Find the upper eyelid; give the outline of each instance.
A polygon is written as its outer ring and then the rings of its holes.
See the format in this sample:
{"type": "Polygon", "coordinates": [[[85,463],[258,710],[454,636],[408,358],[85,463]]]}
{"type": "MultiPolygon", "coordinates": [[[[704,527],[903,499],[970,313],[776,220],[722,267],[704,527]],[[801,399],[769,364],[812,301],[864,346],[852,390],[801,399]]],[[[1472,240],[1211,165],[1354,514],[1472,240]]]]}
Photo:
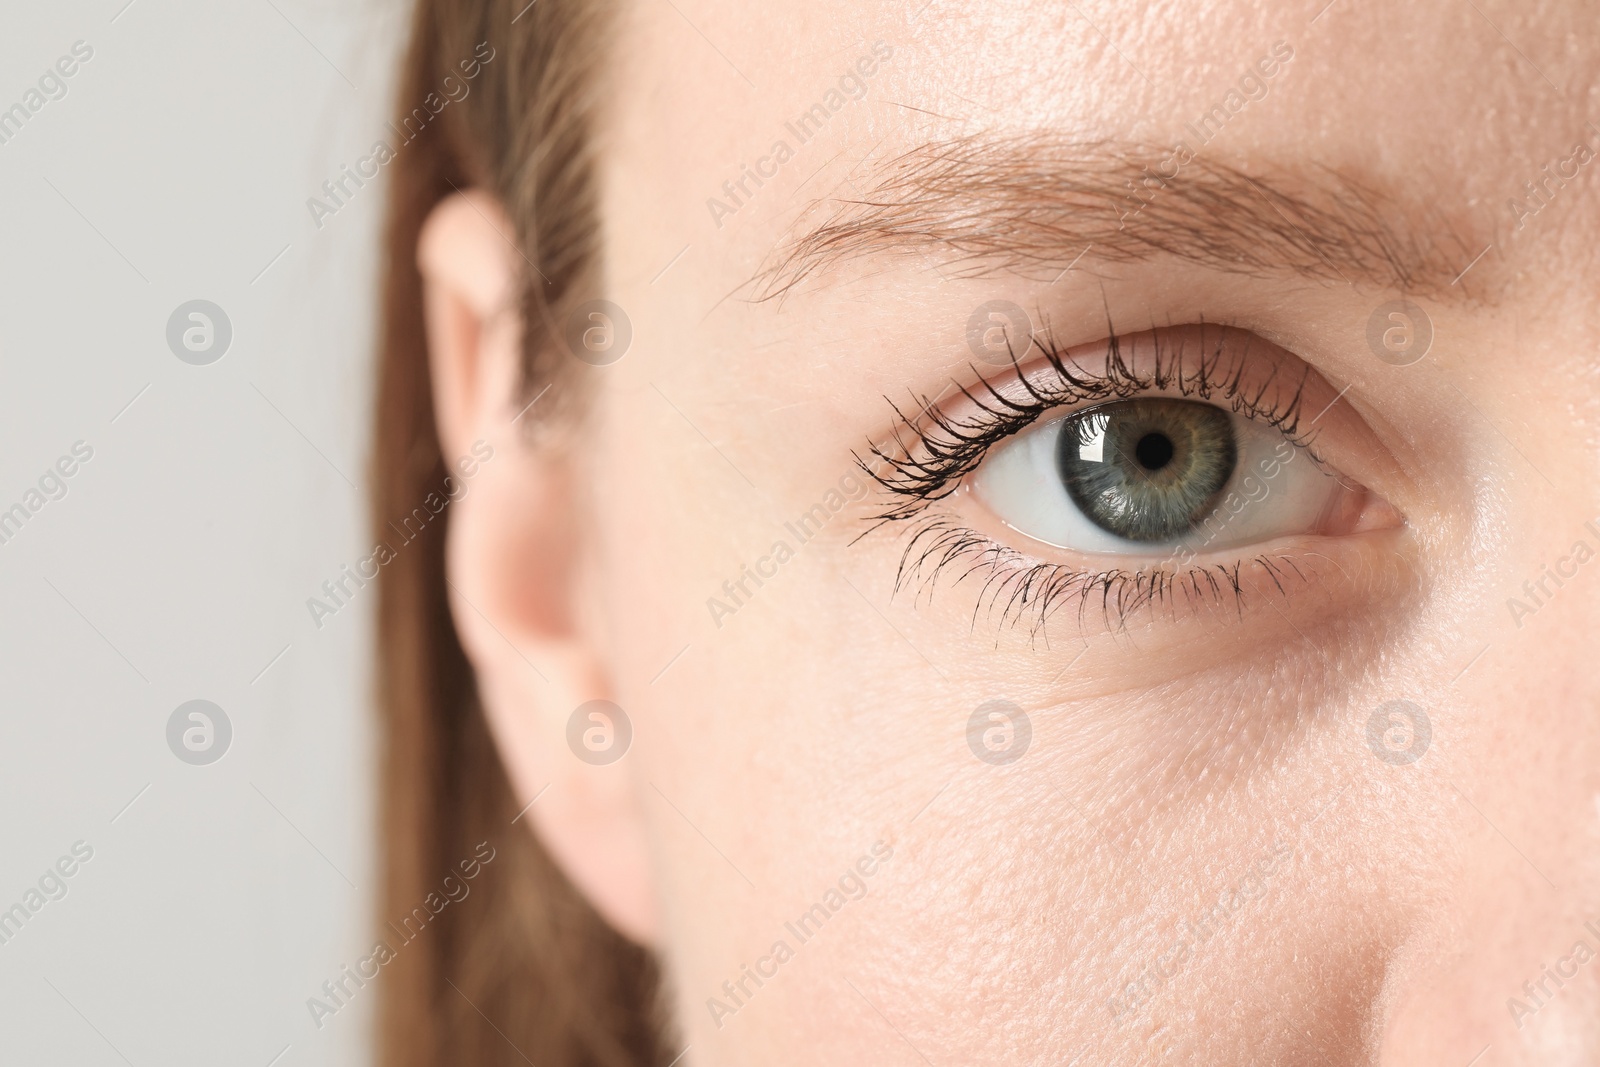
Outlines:
{"type": "Polygon", "coordinates": [[[961,403],[953,412],[926,397],[913,397],[921,411],[915,419],[891,400],[897,423],[892,447],[873,442],[866,458],[856,457],[863,470],[899,501],[877,516],[882,521],[907,520],[950,493],[995,444],[1024,430],[1048,414],[1165,389],[1176,389],[1179,395],[1211,401],[1223,392],[1223,406],[1272,425],[1303,449],[1318,466],[1335,474],[1315,448],[1316,426],[1303,430],[1300,423],[1309,396],[1314,424],[1340,399],[1307,362],[1245,330],[1202,323],[1157,329],[1122,338],[1110,325],[1104,341],[1065,349],[1055,346],[1048,326],[1034,337],[1029,360],[1013,355],[1012,372],[1003,379],[975,371],[975,383],[956,383],[961,403]],[[1090,370],[1082,363],[1083,353],[1100,353],[1105,371],[1090,370]],[[1300,366],[1294,379],[1279,375],[1290,359],[1300,366]],[[891,474],[880,473],[874,466],[887,466],[891,474]],[[910,435],[916,444],[908,447],[903,435],[910,435]],[[1332,399],[1323,407],[1323,394],[1332,399]]]}
{"type": "MultiPolygon", "coordinates": [[[[1246,417],[1268,422],[1285,435],[1290,442],[1304,449],[1317,465],[1326,469],[1328,465],[1315,446],[1317,434],[1314,427],[1308,431],[1301,430],[1304,408],[1301,401],[1305,393],[1297,392],[1292,400],[1275,407],[1262,401],[1259,395],[1253,398],[1245,398],[1243,403],[1232,403],[1236,398],[1231,394],[1221,398],[1225,402],[1219,405],[1246,417]]],[[[1120,395],[1055,404],[1033,416],[1033,422],[1063,418],[1125,397],[1120,395]]],[[[1212,395],[1198,396],[1181,388],[1152,386],[1132,389],[1126,394],[1126,398],[1149,396],[1171,396],[1208,401],[1220,399],[1212,395]]]]}

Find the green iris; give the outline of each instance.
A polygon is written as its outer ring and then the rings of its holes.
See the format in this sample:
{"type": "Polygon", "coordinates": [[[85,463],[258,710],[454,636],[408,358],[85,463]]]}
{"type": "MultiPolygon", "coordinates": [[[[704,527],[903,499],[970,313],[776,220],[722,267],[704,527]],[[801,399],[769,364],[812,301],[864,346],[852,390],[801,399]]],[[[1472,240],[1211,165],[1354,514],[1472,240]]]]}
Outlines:
{"type": "Polygon", "coordinates": [[[1108,403],[1076,413],[1065,420],[1057,449],[1058,472],[1072,500],[1091,521],[1108,532],[1129,540],[1148,543],[1181,540],[1210,512],[1237,466],[1237,448],[1231,413],[1206,402],[1156,397],[1108,403]]]}

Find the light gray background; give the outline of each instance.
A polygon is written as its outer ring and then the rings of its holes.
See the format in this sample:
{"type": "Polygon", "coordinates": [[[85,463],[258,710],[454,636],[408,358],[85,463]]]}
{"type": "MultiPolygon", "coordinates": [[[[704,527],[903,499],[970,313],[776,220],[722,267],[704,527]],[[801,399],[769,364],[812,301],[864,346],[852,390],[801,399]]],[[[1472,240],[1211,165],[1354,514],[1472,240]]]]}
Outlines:
{"type": "Polygon", "coordinates": [[[374,874],[370,680],[371,594],[314,628],[305,599],[368,549],[364,520],[376,243],[386,189],[380,178],[318,230],[305,204],[324,180],[369,151],[388,119],[404,3],[295,0],[7,0],[0,42],[0,108],[9,107],[78,39],[95,55],[0,153],[0,510],[13,504],[80,438],[95,449],[63,499],[49,503],[1,551],[0,910],[12,906],[77,839],[95,855],[0,953],[0,1061],[9,1064],[232,1064],[254,1067],[365,1063],[373,988],[317,1029],[305,1004],[323,982],[366,952],[374,874]],[[165,323],[176,305],[199,297],[219,303],[233,322],[232,348],[212,366],[187,366],[166,348],[165,323]],[[211,766],[187,766],[166,747],[166,719],[181,702],[214,700],[233,722],[231,749],[211,766]]]}

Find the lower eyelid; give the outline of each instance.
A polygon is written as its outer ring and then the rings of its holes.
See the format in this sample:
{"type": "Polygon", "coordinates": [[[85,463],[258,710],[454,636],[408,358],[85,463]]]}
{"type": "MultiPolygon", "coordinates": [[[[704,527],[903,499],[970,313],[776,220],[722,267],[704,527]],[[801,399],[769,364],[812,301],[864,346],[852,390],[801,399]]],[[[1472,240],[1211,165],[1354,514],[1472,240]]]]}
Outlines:
{"type": "Polygon", "coordinates": [[[1278,628],[1288,622],[1300,636],[1331,619],[1389,611],[1416,575],[1385,532],[1336,539],[1295,537],[1226,556],[1226,561],[1179,559],[1176,566],[1152,572],[1052,560],[1014,550],[941,507],[904,527],[895,593],[909,593],[917,605],[934,604],[933,586],[942,583],[963,594],[958,612],[977,630],[1018,631],[1036,651],[1054,647],[1064,640],[1088,640],[1098,635],[1148,626],[1164,646],[1145,646],[1144,654],[1158,647],[1179,648],[1192,637],[1211,650],[1207,666],[1218,666],[1224,646],[1239,654],[1253,646],[1245,635],[1256,632],[1264,642],[1283,636],[1278,628]],[[1239,628],[1231,641],[1219,644],[1218,621],[1239,628]]]}

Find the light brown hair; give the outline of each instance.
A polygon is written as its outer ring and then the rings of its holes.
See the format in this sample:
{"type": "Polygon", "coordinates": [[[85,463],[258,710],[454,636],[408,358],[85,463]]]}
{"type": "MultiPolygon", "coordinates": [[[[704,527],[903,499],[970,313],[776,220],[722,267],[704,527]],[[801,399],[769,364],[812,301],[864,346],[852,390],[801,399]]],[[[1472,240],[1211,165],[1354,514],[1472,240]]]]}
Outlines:
{"type": "MultiPolygon", "coordinates": [[[[529,832],[493,744],[447,605],[444,556],[447,509],[381,569],[377,675],[382,721],[380,809],[384,887],[378,905],[381,936],[395,954],[381,969],[378,1050],[382,1067],[640,1065],[665,1063],[657,1011],[658,972],[652,955],[613,932],[569,883],[529,832]],[[477,855],[482,841],[495,851],[461,899],[442,907],[413,939],[402,942],[392,927],[477,855]]],[[[385,250],[371,518],[380,541],[390,540],[389,523],[442,489],[447,471],[434,423],[416,249],[420,230],[431,209],[454,192],[478,186],[501,199],[516,227],[513,237],[524,261],[524,386],[530,392],[556,375],[561,359],[550,324],[595,284],[599,239],[593,154],[596,92],[611,11],[599,0],[418,0],[400,83],[397,130],[413,138],[395,146],[385,250]],[[468,95],[441,106],[439,99],[465,79],[468,95]]]]}

